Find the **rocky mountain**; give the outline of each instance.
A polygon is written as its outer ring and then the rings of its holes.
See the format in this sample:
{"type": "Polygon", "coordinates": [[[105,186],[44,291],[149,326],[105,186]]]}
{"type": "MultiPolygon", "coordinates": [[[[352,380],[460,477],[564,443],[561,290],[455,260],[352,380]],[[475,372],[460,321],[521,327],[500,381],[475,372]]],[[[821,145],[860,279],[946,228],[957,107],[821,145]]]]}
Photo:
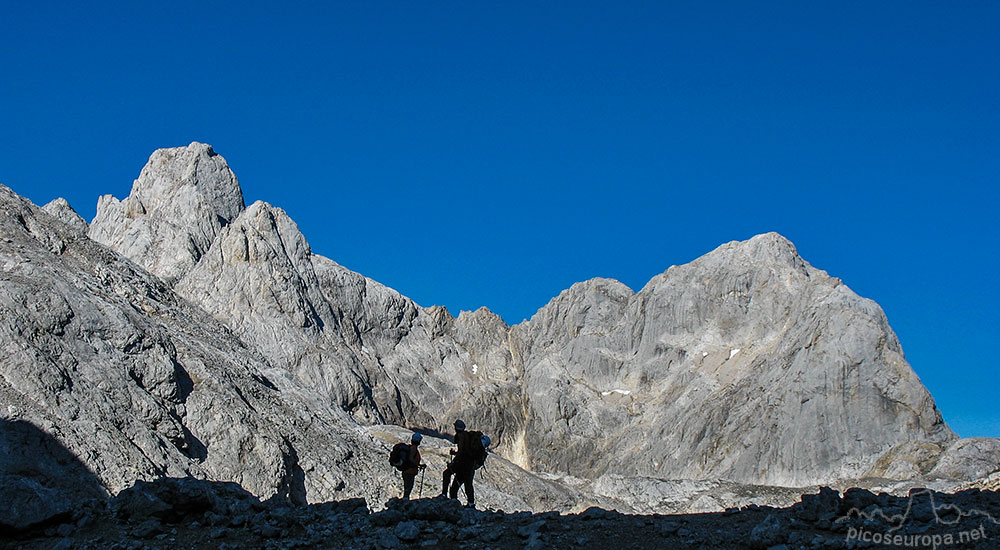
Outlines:
{"type": "Polygon", "coordinates": [[[182,274],[191,268],[208,249],[220,229],[244,209],[243,197],[236,177],[224,159],[205,144],[194,143],[187,147],[160,149],[153,153],[134,185],[132,194],[121,202],[108,194],[99,199],[97,216],[90,228],[90,238],[105,244],[138,262],[143,268],[170,284],[176,282],[182,274]]]}
{"type": "Polygon", "coordinates": [[[668,269],[636,294],[614,280],[593,280],[577,285],[560,295],[519,330],[526,342],[526,385],[532,388],[528,448],[553,439],[568,441],[560,453],[536,455],[535,461],[549,469],[580,468],[590,476],[614,469],[616,473],[691,479],[723,478],[746,482],[791,486],[860,475],[867,459],[910,440],[948,441],[954,438],[928,394],[908,365],[880,307],[859,297],[838,280],[804,262],[789,241],[774,233],[728,244],[687,265],[668,269]],[[636,443],[616,452],[621,440],[636,443]]]}
{"type": "MultiPolygon", "coordinates": [[[[234,481],[255,495],[313,502],[358,495],[380,503],[399,488],[382,455],[392,441],[406,436],[392,424],[445,435],[456,416],[493,436],[499,456],[495,473],[484,474],[486,504],[516,509],[567,509],[596,502],[621,509],[698,511],[729,506],[760,485],[803,487],[874,477],[898,489],[915,480],[970,481],[1000,471],[1000,447],[992,440],[956,440],[908,363],[880,307],[801,258],[790,241],[773,233],[726,244],[687,265],[671,267],[637,292],[612,279],[593,279],[568,288],[524,323],[510,327],[486,308],[453,316],[442,307],[421,307],[401,294],[313,252],[285,211],[260,201],[245,207],[237,177],[209,145],[196,144],[154,152],[125,200],[103,196],[89,226],[61,199],[40,208],[0,187],[0,306],[4,346],[0,374],[0,411],[8,421],[29,422],[62,443],[114,494],[137,480],[169,475],[234,481]]],[[[428,456],[443,468],[445,441],[428,437],[428,456]]],[[[18,472],[28,461],[12,458],[5,472],[18,472]]]]}
{"type": "MultiPolygon", "coordinates": [[[[88,238],[83,232],[0,185],[0,354],[0,488],[52,504],[51,494],[92,497],[104,491],[114,494],[140,481],[167,477],[193,477],[235,482],[261,498],[277,497],[300,503],[359,497],[380,503],[399,493],[399,477],[385,462],[390,445],[410,434],[403,428],[361,427],[343,410],[329,403],[327,395],[299,382],[288,370],[272,366],[259,351],[244,344],[232,331],[133,262],[88,238]]],[[[584,497],[497,457],[481,490],[484,504],[515,509],[571,507],[584,497]]],[[[444,469],[446,441],[428,442],[427,460],[440,472],[444,469]]],[[[53,512],[47,508],[11,518],[0,515],[0,526],[30,524],[31,516],[53,512]]]]}

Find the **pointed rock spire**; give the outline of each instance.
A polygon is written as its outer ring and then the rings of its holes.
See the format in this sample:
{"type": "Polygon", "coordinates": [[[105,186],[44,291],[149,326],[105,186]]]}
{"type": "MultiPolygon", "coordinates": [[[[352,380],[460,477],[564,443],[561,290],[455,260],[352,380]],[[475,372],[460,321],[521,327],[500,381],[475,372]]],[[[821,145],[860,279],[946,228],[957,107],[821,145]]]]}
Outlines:
{"type": "Polygon", "coordinates": [[[70,226],[75,231],[82,233],[86,233],[88,229],[86,221],[74,210],[66,199],[60,197],[46,204],[42,209],[49,214],[70,226]]]}
{"type": "Polygon", "coordinates": [[[121,202],[109,194],[100,198],[96,215],[90,226],[89,236],[128,257],[172,285],[187,273],[208,249],[221,228],[235,218],[244,208],[243,196],[236,177],[223,157],[215,153],[210,145],[194,142],[186,147],[160,149],[154,152],[134,183],[130,195],[121,202]]]}

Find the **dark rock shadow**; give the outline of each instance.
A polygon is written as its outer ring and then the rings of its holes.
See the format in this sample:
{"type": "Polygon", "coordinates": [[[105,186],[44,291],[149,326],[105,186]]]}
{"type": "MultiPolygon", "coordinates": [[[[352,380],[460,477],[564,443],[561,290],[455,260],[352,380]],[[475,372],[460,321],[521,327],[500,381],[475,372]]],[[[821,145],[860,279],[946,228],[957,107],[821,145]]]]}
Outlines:
{"type": "Polygon", "coordinates": [[[177,389],[177,398],[179,402],[184,403],[193,391],[194,387],[194,383],[189,374],[179,363],[175,362],[174,365],[174,370],[177,389]]]}
{"type": "Polygon", "coordinates": [[[107,499],[108,493],[100,480],[79,458],[56,438],[29,421],[0,419],[0,504],[0,532],[11,532],[59,521],[71,515],[83,502],[107,499]]]}
{"type": "Polygon", "coordinates": [[[195,436],[186,426],[180,423],[184,439],[184,444],[180,450],[187,456],[200,462],[204,462],[207,457],[207,448],[202,441],[195,436]]]}
{"type": "Polygon", "coordinates": [[[305,473],[299,462],[299,458],[295,449],[289,440],[285,437],[284,442],[288,449],[284,456],[286,472],[286,477],[283,481],[279,494],[281,497],[286,498],[293,504],[298,505],[306,505],[307,501],[307,496],[305,484],[305,473]]]}

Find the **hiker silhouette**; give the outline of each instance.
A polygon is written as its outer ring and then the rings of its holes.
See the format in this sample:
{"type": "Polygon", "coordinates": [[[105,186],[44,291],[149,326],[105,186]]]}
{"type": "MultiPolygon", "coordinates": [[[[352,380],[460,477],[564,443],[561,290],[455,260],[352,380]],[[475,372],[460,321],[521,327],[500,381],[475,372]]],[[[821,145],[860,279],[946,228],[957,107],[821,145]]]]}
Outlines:
{"type": "Polygon", "coordinates": [[[427,467],[421,463],[421,457],[418,448],[423,436],[419,433],[413,433],[410,444],[402,443],[398,443],[394,446],[390,455],[390,464],[401,471],[404,486],[403,499],[409,499],[414,485],[417,473],[427,467]]]}
{"type": "Polygon", "coordinates": [[[455,442],[458,450],[451,450],[450,454],[455,456],[447,466],[443,474],[442,495],[451,498],[457,498],[459,488],[464,484],[468,507],[475,507],[474,477],[475,470],[482,466],[485,460],[486,453],[483,433],[476,431],[467,431],[463,420],[455,420],[455,442]],[[449,480],[451,485],[449,490],[449,480]]]}

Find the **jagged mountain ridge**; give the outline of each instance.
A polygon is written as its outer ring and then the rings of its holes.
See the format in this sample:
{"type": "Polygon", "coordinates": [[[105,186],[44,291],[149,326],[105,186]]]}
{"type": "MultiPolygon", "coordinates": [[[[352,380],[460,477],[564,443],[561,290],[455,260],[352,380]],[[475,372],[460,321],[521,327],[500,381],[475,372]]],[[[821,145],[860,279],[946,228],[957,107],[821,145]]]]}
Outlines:
{"type": "MultiPolygon", "coordinates": [[[[38,209],[6,188],[0,188],[3,208],[3,327],[5,346],[0,390],[8,419],[34,422],[75,451],[111,490],[122,489],[140,478],[210,474],[238,482],[258,494],[290,493],[297,465],[290,459],[296,452],[288,434],[306,435],[315,446],[363,448],[364,434],[337,420],[340,410],[319,407],[288,390],[277,400],[277,385],[285,386],[280,372],[269,368],[255,351],[244,347],[229,330],[177,296],[162,281],[68,226],[51,222],[38,209]]],[[[329,466],[317,469],[312,483],[340,485],[352,469],[345,463],[335,466],[344,455],[328,449],[329,466]]]]}
{"type": "MultiPolygon", "coordinates": [[[[424,309],[398,293],[312,253],[297,227],[282,210],[259,201],[232,217],[240,186],[223,159],[201,179],[188,177],[216,156],[207,144],[154,153],[124,204],[155,203],[150,189],[165,187],[160,173],[185,174],[164,194],[185,196],[201,188],[205,209],[185,209],[186,218],[161,222],[172,227],[204,227],[203,216],[216,220],[230,219],[193,267],[184,254],[171,266],[162,257],[103,237],[122,233],[118,204],[105,197],[90,228],[90,235],[155,271],[179,275],[175,290],[210,312],[275,364],[290,370],[301,381],[320,388],[362,423],[385,422],[446,429],[452,417],[461,413],[497,436],[505,454],[526,468],[596,477],[606,473],[792,485],[860,476],[878,455],[897,445],[920,439],[945,443],[955,439],[909,365],[880,308],[803,260],[790,242],[776,234],[761,235],[743,243],[730,243],[685,266],[669,269],[636,293],[616,281],[597,279],[574,285],[521,325],[509,327],[486,309],[453,317],[441,308],[424,309]]],[[[136,210],[129,229],[164,210],[177,213],[167,204],[136,210]]],[[[154,233],[138,239],[159,244],[154,233]]]]}
{"type": "MultiPolygon", "coordinates": [[[[47,213],[59,207],[41,209],[0,184],[0,410],[0,489],[47,508],[67,498],[94,493],[89,480],[77,478],[80,470],[89,472],[112,495],[140,481],[174,476],[230,481],[263,498],[275,497],[297,503],[361,497],[374,504],[399,495],[399,477],[385,462],[391,444],[410,436],[405,428],[358,425],[345,411],[330,404],[328,395],[299,382],[287,369],[273,367],[257,349],[247,346],[228,328],[130,260],[88,238],[72,218],[47,213]]],[[[608,502],[533,475],[496,456],[478,482],[483,505],[513,509],[569,509],[581,503],[608,502]]],[[[427,436],[426,460],[438,472],[444,469],[448,441],[427,436]]],[[[0,529],[17,525],[6,512],[0,519],[0,529]]],[[[429,487],[440,482],[429,476],[429,487]]]]}
{"type": "Polygon", "coordinates": [[[5,195],[6,233],[18,234],[5,254],[5,285],[32,261],[48,271],[21,276],[22,290],[6,293],[4,304],[8,312],[27,308],[33,295],[81,295],[70,307],[63,343],[39,342],[30,334],[49,331],[48,320],[13,316],[8,336],[22,360],[6,363],[4,403],[25,403],[15,414],[46,426],[87,462],[114,491],[131,480],[185,474],[239,482],[257,495],[292,494],[292,487],[310,501],[356,495],[379,501],[396,489],[391,473],[378,466],[386,441],[364,426],[384,422],[446,430],[456,415],[495,436],[502,454],[523,467],[557,474],[541,480],[510,465],[487,481],[494,491],[487,501],[507,506],[565,507],[602,498],[623,509],[648,492],[657,502],[642,503],[642,509],[660,510],[663,495],[674,491],[656,478],[728,479],[743,482],[801,485],[872,474],[934,475],[938,462],[949,464],[946,478],[982,470],[998,453],[988,448],[969,460],[907,364],[881,310],[801,259],[790,242],[773,233],[729,245],[656,277],[637,294],[614,280],[581,282],[554,299],[527,322],[510,328],[486,308],[454,317],[441,307],[422,308],[399,293],[312,252],[296,226],[281,209],[259,202],[243,209],[242,193],[226,162],[205,144],[156,152],[132,188],[139,201],[106,197],[89,227],[64,202],[55,201],[41,211],[9,191],[5,195]],[[155,342],[135,348],[119,328],[103,328],[100,339],[117,343],[104,355],[85,350],[90,371],[116,370],[114,392],[75,381],[81,370],[60,347],[98,347],[78,311],[126,312],[125,334],[156,334],[155,342]],[[69,379],[71,386],[33,382],[32,364],[58,365],[52,379],[69,379]],[[138,455],[104,456],[104,446],[129,448],[131,440],[146,441],[138,455]],[[83,236],[123,249],[140,268],[83,236]],[[150,367],[136,371],[129,356],[138,348],[150,367]],[[78,412],[100,401],[98,422],[78,412]],[[197,207],[183,209],[170,205],[170,196],[197,207]],[[183,310],[181,317],[164,317],[163,311],[183,310]],[[193,232],[182,239],[164,229],[193,232]],[[87,273],[117,273],[91,280],[87,273]],[[73,434],[88,422],[88,435],[73,434]]]}

